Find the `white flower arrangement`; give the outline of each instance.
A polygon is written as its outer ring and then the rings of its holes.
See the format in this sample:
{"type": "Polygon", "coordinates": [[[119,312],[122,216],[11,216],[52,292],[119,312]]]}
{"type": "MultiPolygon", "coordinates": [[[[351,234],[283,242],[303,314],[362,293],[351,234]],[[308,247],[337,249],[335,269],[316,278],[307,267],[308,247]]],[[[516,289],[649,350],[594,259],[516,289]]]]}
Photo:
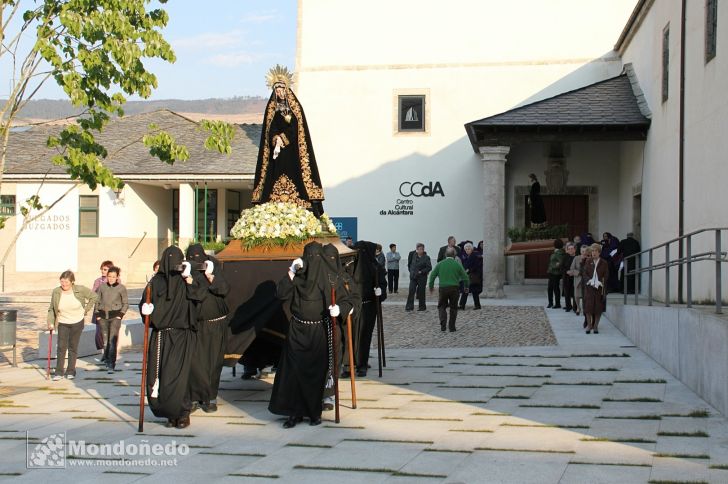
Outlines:
{"type": "Polygon", "coordinates": [[[286,245],[293,242],[302,241],[315,236],[336,234],[336,230],[330,218],[325,214],[318,220],[311,211],[291,203],[277,202],[271,202],[257,205],[249,209],[243,210],[239,219],[232,228],[230,233],[233,238],[240,239],[248,249],[260,245],[286,245]]]}

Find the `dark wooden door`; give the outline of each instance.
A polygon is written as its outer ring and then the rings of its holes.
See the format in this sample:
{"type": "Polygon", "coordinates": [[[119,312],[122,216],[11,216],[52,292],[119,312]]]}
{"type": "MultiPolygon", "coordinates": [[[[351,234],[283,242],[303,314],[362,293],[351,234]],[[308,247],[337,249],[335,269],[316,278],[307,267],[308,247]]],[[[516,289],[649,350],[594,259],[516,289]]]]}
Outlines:
{"type": "MultiPolygon", "coordinates": [[[[556,225],[569,224],[568,236],[570,240],[575,235],[579,235],[588,231],[588,195],[544,195],[543,199],[547,220],[550,225],[556,225]]],[[[550,253],[525,255],[525,278],[546,278],[550,253]]],[[[528,219],[528,207],[526,207],[526,219],[528,219]]]]}

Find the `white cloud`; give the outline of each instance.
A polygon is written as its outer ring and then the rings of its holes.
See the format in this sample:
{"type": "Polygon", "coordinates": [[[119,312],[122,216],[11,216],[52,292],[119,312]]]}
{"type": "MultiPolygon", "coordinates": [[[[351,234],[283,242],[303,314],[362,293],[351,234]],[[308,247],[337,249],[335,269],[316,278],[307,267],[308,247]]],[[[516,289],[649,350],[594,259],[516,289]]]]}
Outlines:
{"type": "Polygon", "coordinates": [[[233,67],[245,64],[250,64],[260,59],[257,55],[242,51],[236,52],[222,53],[213,56],[207,59],[207,62],[214,65],[222,67],[233,67]]]}
{"type": "Polygon", "coordinates": [[[244,23],[254,23],[258,24],[267,22],[276,19],[279,13],[275,10],[270,10],[268,11],[256,12],[247,14],[242,17],[241,20],[244,23]]]}
{"type": "Polygon", "coordinates": [[[234,30],[229,32],[217,33],[212,32],[204,33],[189,37],[177,39],[172,42],[173,48],[191,48],[200,49],[219,48],[239,46],[243,40],[243,32],[239,30],[234,30]]]}

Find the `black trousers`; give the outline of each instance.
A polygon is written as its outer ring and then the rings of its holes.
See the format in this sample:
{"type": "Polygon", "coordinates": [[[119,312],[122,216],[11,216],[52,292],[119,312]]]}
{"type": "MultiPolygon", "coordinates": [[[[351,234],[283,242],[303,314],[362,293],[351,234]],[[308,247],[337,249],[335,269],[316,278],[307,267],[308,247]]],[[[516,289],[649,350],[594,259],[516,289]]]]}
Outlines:
{"type": "Polygon", "coordinates": [[[82,320],[77,323],[71,324],[67,324],[59,323],[57,331],[57,361],[55,375],[64,376],[64,369],[66,357],[66,353],[68,353],[68,364],[65,375],[76,375],[76,364],[78,347],[81,335],[84,325],[84,321],[82,320]]]}
{"type": "Polygon", "coordinates": [[[458,309],[457,305],[458,301],[459,290],[458,286],[451,286],[447,287],[439,287],[438,308],[438,312],[442,331],[448,326],[451,331],[455,331],[455,326],[458,309]],[[448,319],[447,308],[450,308],[449,319],[448,319]]]}
{"type": "Polygon", "coordinates": [[[465,293],[464,292],[460,294],[459,307],[464,308],[466,304],[469,295],[472,295],[473,300],[475,308],[481,308],[480,297],[480,293],[471,292],[465,293]]]}
{"type": "Polygon", "coordinates": [[[398,291],[399,270],[392,269],[387,269],[388,286],[389,293],[393,293],[398,291]]]}
{"type": "Polygon", "coordinates": [[[358,346],[358,350],[355,350],[355,362],[357,370],[367,370],[373,336],[376,327],[377,313],[377,302],[373,300],[362,302],[358,331],[358,336],[354,341],[358,346]]]}
{"type": "Polygon", "coordinates": [[[422,276],[410,280],[409,291],[405,309],[414,309],[414,299],[416,294],[419,304],[419,309],[426,309],[426,299],[425,290],[427,282],[427,275],[422,276]]]}
{"type": "Polygon", "coordinates": [[[117,355],[118,340],[121,323],[121,319],[117,318],[111,319],[102,319],[98,320],[98,326],[102,333],[104,346],[103,357],[107,367],[113,369],[115,366],[117,355]]]}
{"type": "Polygon", "coordinates": [[[560,287],[561,275],[554,275],[548,274],[548,302],[549,306],[561,307],[560,301],[561,300],[560,287]]]}
{"type": "Polygon", "coordinates": [[[574,298],[574,281],[572,276],[564,275],[562,281],[563,279],[563,286],[565,305],[565,309],[571,311],[576,305],[574,298]]]}

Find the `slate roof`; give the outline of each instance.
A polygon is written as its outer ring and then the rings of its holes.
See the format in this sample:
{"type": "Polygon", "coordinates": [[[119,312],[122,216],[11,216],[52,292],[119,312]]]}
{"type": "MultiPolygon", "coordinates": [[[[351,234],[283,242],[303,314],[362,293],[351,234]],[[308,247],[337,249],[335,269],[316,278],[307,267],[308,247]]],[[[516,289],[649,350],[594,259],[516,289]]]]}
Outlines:
{"type": "Polygon", "coordinates": [[[482,133],[487,132],[494,136],[500,131],[512,133],[519,130],[525,133],[531,132],[535,129],[552,130],[558,127],[561,132],[571,129],[592,130],[598,129],[609,130],[646,130],[650,123],[649,119],[642,114],[631,81],[626,73],[616,77],[605,80],[501,113],[466,124],[466,129],[477,152],[476,139],[482,138],[482,133]]]}
{"type": "MultiPolygon", "coordinates": [[[[186,175],[238,175],[242,178],[249,178],[254,175],[262,125],[235,125],[236,132],[232,144],[232,154],[228,156],[204,148],[204,142],[208,134],[200,129],[197,122],[165,109],[152,112],[127,116],[113,120],[95,137],[107,150],[110,155],[104,163],[119,177],[139,175],[169,175],[170,179],[186,175]],[[149,124],[154,124],[173,135],[178,143],[186,146],[191,156],[186,162],[177,162],[172,165],[165,163],[150,155],[148,149],[140,140],[149,130],[149,124]]],[[[25,130],[11,132],[4,173],[8,174],[27,175],[45,174],[49,169],[51,174],[65,174],[63,167],[53,165],[50,158],[58,152],[45,146],[49,135],[61,131],[61,126],[39,126],[25,130]]]]}

